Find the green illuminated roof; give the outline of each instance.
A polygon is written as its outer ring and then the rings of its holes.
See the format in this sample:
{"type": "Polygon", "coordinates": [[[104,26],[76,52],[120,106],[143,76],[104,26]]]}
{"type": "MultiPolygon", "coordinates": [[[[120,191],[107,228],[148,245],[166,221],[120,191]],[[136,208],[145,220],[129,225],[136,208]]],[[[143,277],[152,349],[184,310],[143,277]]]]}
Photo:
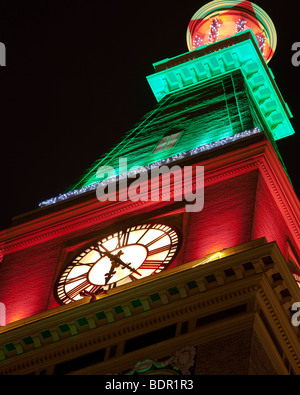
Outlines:
{"type": "Polygon", "coordinates": [[[200,85],[195,86],[166,95],[156,106],[154,110],[147,114],[138,126],[132,130],[108,153],[100,158],[72,189],[78,189],[100,181],[96,176],[97,169],[101,166],[112,166],[117,172],[119,164],[119,158],[126,158],[128,163],[128,169],[134,167],[139,168],[180,154],[254,128],[262,128],[247,86],[240,69],[223,76],[213,78],[200,85]]]}
{"type": "Polygon", "coordinates": [[[111,149],[109,153],[104,153],[66,193],[39,205],[47,205],[87,191],[89,187],[101,182],[96,175],[99,166],[113,166],[118,176],[119,158],[127,158],[128,169],[147,166],[174,158],[180,158],[183,153],[193,153],[216,142],[231,140],[247,131],[256,130],[264,131],[271,141],[292,135],[294,131],[289,120],[291,115],[280,94],[271,72],[262,56],[252,32],[248,30],[233,37],[201,48],[183,55],[154,64],[155,73],[147,79],[158,102],[154,109],[150,112],[111,149]]]}
{"type": "Polygon", "coordinates": [[[292,135],[294,131],[289,121],[292,116],[288,107],[284,101],[276,84],[272,73],[270,69],[267,65],[260,51],[255,38],[251,30],[245,32],[239,33],[232,37],[210,45],[205,46],[183,55],[154,64],[157,73],[147,77],[147,79],[158,102],[166,95],[183,89],[187,87],[198,85],[217,76],[225,75],[235,70],[241,70],[257,109],[265,123],[269,133],[276,140],[292,135]]]}

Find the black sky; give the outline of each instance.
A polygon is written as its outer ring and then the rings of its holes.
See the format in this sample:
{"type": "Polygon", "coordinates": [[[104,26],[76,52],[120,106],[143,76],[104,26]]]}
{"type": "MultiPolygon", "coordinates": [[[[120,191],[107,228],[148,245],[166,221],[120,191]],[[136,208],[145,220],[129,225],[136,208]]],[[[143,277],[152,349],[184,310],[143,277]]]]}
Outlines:
{"type": "MultiPolygon", "coordinates": [[[[64,192],[69,185],[76,181],[93,162],[155,105],[155,100],[145,78],[154,72],[152,63],[187,52],[186,31],[188,23],[193,15],[205,2],[201,0],[178,1],[164,0],[142,1],[58,0],[48,1],[0,0],[0,41],[5,44],[7,52],[7,66],[0,68],[0,168],[1,175],[0,229],[7,227],[12,217],[37,208],[40,202],[64,192]]],[[[278,146],[298,196],[300,195],[299,155],[300,137],[300,67],[294,67],[291,62],[293,42],[300,42],[299,1],[293,0],[285,4],[268,0],[257,0],[256,4],[265,10],[274,22],[278,37],[278,45],[274,56],[269,64],[284,99],[288,104],[294,116],[291,122],[296,132],[294,136],[279,141],[278,146]]]]}

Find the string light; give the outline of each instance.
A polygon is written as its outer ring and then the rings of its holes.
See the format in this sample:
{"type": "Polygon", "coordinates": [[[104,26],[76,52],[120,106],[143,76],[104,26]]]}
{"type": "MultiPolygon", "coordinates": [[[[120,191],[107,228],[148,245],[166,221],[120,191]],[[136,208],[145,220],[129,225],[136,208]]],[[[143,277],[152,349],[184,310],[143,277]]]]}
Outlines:
{"type": "Polygon", "coordinates": [[[203,37],[197,34],[194,39],[193,42],[193,47],[194,49],[199,47],[202,46],[203,42],[203,37]]]}
{"type": "Polygon", "coordinates": [[[244,31],[246,28],[247,21],[245,19],[241,18],[239,18],[239,19],[236,26],[236,33],[238,33],[244,31]]]}
{"type": "Polygon", "coordinates": [[[218,40],[220,25],[221,27],[221,22],[216,18],[215,17],[211,24],[210,28],[209,39],[209,43],[213,43],[217,41],[218,40]]]}
{"type": "Polygon", "coordinates": [[[96,190],[99,185],[103,185],[104,186],[122,179],[133,176],[152,169],[156,167],[159,167],[176,161],[182,159],[198,154],[202,152],[214,149],[244,138],[254,135],[261,132],[259,128],[255,128],[239,133],[237,133],[232,136],[227,137],[218,141],[203,145],[188,151],[178,154],[166,159],[161,160],[152,164],[136,169],[124,174],[122,174],[116,177],[112,177],[104,181],[92,184],[81,188],[76,190],[70,191],[42,202],[39,205],[39,207],[45,207],[81,194],[91,191],[96,190]]]}
{"type": "Polygon", "coordinates": [[[260,33],[256,35],[256,38],[258,42],[259,49],[261,50],[262,54],[263,54],[265,46],[266,41],[266,37],[262,34],[260,33]]]}

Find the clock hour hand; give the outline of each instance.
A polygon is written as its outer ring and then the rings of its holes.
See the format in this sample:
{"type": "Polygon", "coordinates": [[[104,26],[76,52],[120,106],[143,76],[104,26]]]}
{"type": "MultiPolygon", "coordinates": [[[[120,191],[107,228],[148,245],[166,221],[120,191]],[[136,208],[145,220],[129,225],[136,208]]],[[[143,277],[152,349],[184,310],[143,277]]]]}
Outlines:
{"type": "Polygon", "coordinates": [[[135,269],[130,266],[131,265],[124,262],[117,256],[115,256],[114,260],[118,263],[118,267],[120,265],[124,267],[122,268],[126,268],[128,269],[132,272],[136,274],[141,276],[141,274],[135,269]]]}
{"type": "Polygon", "coordinates": [[[113,262],[118,263],[118,265],[116,265],[116,267],[120,265],[122,265],[124,269],[125,268],[129,269],[132,272],[139,275],[142,275],[138,272],[128,264],[127,264],[120,259],[120,256],[124,254],[123,253],[121,250],[115,255],[114,255],[111,253],[102,245],[101,247],[106,251],[101,251],[101,253],[102,253],[108,257],[113,262]]]}

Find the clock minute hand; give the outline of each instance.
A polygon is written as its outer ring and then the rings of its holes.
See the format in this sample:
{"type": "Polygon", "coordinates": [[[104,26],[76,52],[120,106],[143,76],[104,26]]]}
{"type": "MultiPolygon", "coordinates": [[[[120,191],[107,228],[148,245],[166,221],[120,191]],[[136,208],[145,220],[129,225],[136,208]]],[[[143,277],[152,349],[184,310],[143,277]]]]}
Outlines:
{"type": "MultiPolygon", "coordinates": [[[[101,246],[105,251],[100,250],[100,248],[98,245],[98,249],[100,253],[110,258],[111,261],[116,261],[116,258],[120,258],[119,257],[118,255],[114,255],[102,245],[101,246]]],[[[120,251],[119,253],[121,256],[122,252],[122,251],[120,251]]]]}
{"type": "Polygon", "coordinates": [[[111,267],[108,273],[105,274],[105,285],[107,285],[109,281],[113,276],[116,272],[115,273],[115,269],[118,265],[113,261],[112,262],[111,267]]]}
{"type": "Polygon", "coordinates": [[[123,266],[123,267],[127,268],[134,273],[140,275],[141,277],[141,274],[135,269],[130,266],[130,264],[127,264],[123,262],[120,258],[116,257],[115,260],[117,262],[123,266]]]}

